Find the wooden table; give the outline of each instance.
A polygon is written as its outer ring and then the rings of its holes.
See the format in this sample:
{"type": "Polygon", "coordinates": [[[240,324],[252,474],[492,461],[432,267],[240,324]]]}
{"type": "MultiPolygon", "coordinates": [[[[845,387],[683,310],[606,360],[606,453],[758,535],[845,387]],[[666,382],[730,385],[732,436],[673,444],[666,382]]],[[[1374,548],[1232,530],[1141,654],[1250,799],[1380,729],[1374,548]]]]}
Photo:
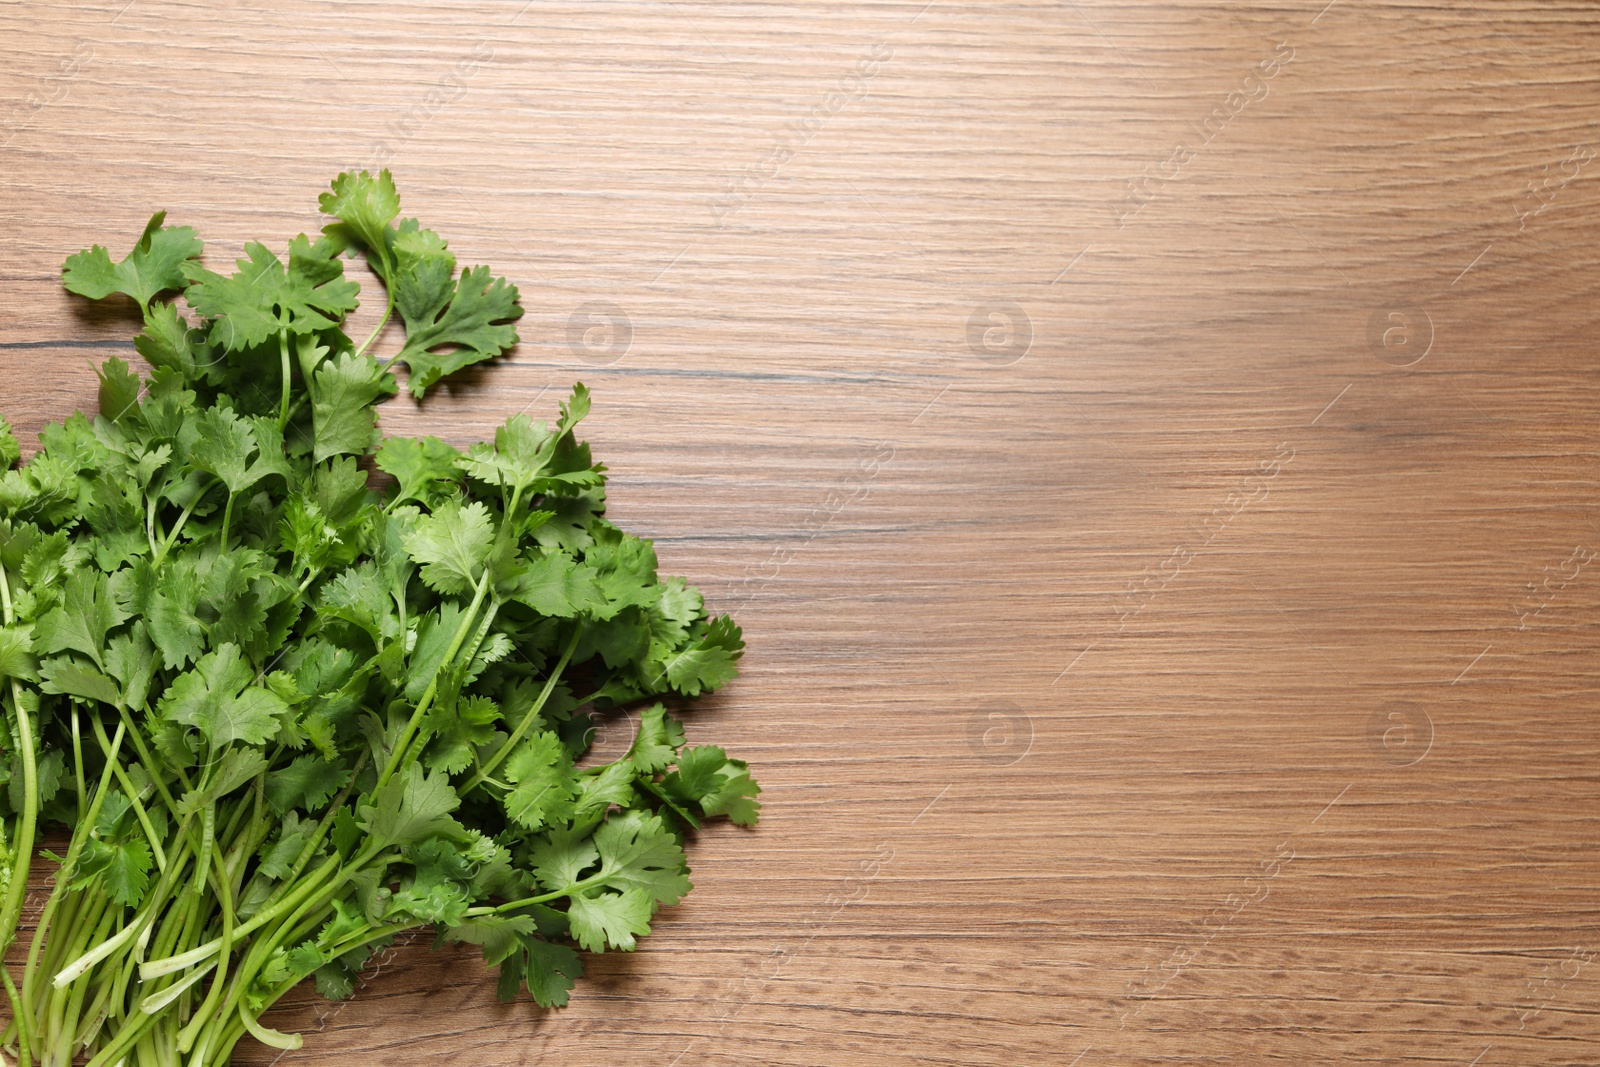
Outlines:
{"type": "Polygon", "coordinates": [[[568,1010],[499,1005],[470,949],[430,955],[423,940],[390,953],[348,1005],[294,995],[272,1023],[320,1032],[277,1063],[956,1065],[1203,1063],[1591,1064],[1600,1060],[1596,665],[1600,660],[1594,275],[1600,231],[1600,23],[1585,6],[1474,0],[1432,5],[1343,0],[1264,4],[543,2],[233,5],[121,0],[0,5],[0,225],[0,408],[27,433],[94,401],[90,361],[126,349],[129,321],[70,301],[56,282],[61,259],[91,241],[127,245],[156,207],[207,236],[212,264],[316,226],[315,195],[340,168],[392,166],[408,210],[520,284],[528,311],[512,358],[383,415],[388,430],[475,441],[520,408],[544,415],[575,378],[595,390],[589,438],[612,471],[613,514],[745,625],[744,676],[693,714],[690,731],[752,760],[767,791],[761,828],[715,827],[691,846],[696,889],[637,954],[598,957],[568,1010]]]}

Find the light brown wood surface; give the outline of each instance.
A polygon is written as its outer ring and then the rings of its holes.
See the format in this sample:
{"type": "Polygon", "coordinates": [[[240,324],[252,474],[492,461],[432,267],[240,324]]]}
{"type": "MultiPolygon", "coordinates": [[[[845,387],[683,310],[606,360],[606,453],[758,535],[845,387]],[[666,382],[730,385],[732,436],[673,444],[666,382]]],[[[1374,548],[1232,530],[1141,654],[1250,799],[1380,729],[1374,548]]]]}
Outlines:
{"type": "Polygon", "coordinates": [[[29,433],[95,398],[89,360],[124,351],[131,324],[68,299],[56,280],[62,258],[93,241],[125,247],[156,207],[206,236],[212,264],[316,226],[315,195],[339,169],[387,162],[412,213],[520,284],[528,310],[514,356],[383,414],[388,430],[475,441],[518,409],[544,414],[576,378],[595,390],[589,438],[612,471],[612,513],[746,627],[743,677],[692,714],[690,732],[751,760],[767,792],[758,830],[716,826],[692,844],[695,891],[635,954],[595,957],[568,1010],[501,1004],[471,951],[396,950],[345,1006],[293,995],[271,1023],[318,1032],[278,1064],[1059,1065],[1275,1063],[1588,1064],[1600,1062],[1600,750],[1595,305],[1600,158],[1600,18],[1590,4],[1468,0],[1444,3],[709,3],[182,3],[0,3],[0,409],[29,433]],[[632,338],[586,329],[573,315],[594,300],[622,309],[632,338]],[[1130,179],[1172,172],[1122,224],[1130,179]]]}

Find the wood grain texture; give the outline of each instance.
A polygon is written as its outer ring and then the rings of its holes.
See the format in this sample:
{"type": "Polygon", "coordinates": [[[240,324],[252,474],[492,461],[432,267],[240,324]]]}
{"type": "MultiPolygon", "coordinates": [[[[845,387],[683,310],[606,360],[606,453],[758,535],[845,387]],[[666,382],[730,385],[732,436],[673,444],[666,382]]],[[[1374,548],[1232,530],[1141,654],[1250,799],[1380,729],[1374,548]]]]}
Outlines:
{"type": "Polygon", "coordinates": [[[314,195],[339,168],[387,162],[411,212],[522,285],[528,311],[513,358],[383,414],[386,429],[474,441],[519,408],[547,409],[576,377],[595,389],[589,437],[613,473],[613,515],[743,622],[750,644],[742,679],[693,713],[689,731],[750,759],[768,792],[759,830],[710,829],[691,848],[697,890],[636,954],[598,957],[568,1010],[501,1005],[469,952],[398,948],[345,1006],[293,995],[270,1022],[319,1032],[278,1064],[1044,1065],[1277,1063],[1582,1064],[1600,1062],[1600,788],[1595,673],[1600,655],[1600,567],[1578,563],[1600,546],[1593,285],[1600,245],[1600,162],[1567,162],[1600,140],[1600,21],[1588,4],[1498,0],[1433,3],[781,2],[115,3],[0,3],[0,215],[0,408],[28,433],[94,399],[91,360],[125,349],[130,323],[69,301],[55,275],[71,250],[134,235],[157,206],[206,235],[212,262],[315,226],[314,195]],[[577,312],[597,301],[621,310],[632,334],[589,332],[577,312]]]}

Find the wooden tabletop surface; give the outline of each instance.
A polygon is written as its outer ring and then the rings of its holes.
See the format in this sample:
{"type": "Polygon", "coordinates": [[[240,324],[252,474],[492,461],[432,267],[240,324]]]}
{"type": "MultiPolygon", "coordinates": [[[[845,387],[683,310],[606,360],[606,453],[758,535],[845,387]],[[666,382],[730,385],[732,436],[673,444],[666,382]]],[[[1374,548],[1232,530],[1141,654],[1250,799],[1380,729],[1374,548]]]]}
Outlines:
{"type": "Polygon", "coordinates": [[[276,1063],[872,1067],[1267,1063],[1592,1064],[1600,1061],[1599,525],[1594,279],[1600,248],[1600,19],[1590,4],[1504,0],[1163,3],[743,2],[228,3],[0,3],[0,409],[28,433],[95,400],[90,360],[126,350],[128,320],[87,312],[58,287],[61,259],[90,242],[128,245],[154,208],[202,231],[213,264],[317,226],[315,195],[341,168],[391,166],[407,210],[520,285],[528,310],[512,357],[383,413],[386,429],[472,442],[522,408],[544,415],[575,379],[594,389],[589,439],[612,472],[612,513],[745,626],[742,678],[692,713],[689,731],[752,761],[766,790],[760,828],[714,827],[691,845],[696,890],[635,954],[597,957],[567,1010],[500,1004],[471,949],[430,955],[427,937],[387,953],[352,1003],[292,995],[270,1022],[318,1033],[276,1063]]]}

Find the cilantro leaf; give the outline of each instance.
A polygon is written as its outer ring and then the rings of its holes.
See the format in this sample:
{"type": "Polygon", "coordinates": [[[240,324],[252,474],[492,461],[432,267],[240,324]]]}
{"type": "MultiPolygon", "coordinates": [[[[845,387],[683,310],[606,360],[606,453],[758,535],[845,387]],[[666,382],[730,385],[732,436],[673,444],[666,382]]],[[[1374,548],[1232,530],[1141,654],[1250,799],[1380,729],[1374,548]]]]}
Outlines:
{"type": "Polygon", "coordinates": [[[670,654],[663,663],[662,670],[673,689],[687,696],[698,696],[705,692],[718,688],[737,675],[737,659],[742,656],[744,645],[740,628],[727,616],[718,616],[700,629],[687,646],[670,654]]]}
{"type": "Polygon", "coordinates": [[[197,728],[215,749],[237,740],[260,745],[277,733],[280,717],[288,708],[279,696],[267,689],[251,684],[255,671],[242,659],[239,646],[225,643],[200,659],[195,668],[178,676],[168,688],[159,703],[160,714],[172,721],[197,728]]]}
{"type": "Polygon", "coordinates": [[[659,815],[627,811],[608,817],[595,832],[594,841],[601,860],[599,875],[609,887],[623,889],[632,888],[647,892],[658,904],[675,905],[692,887],[687,877],[687,865],[682,847],[675,835],[665,828],[659,815]]]}
{"type": "Polygon", "coordinates": [[[38,680],[36,657],[32,653],[31,625],[22,624],[11,626],[0,626],[0,677],[8,677],[26,681],[38,680]]]}
{"type": "Polygon", "coordinates": [[[570,759],[557,734],[541,731],[530,734],[505,762],[503,772],[507,781],[515,785],[504,801],[508,817],[526,829],[535,830],[570,818],[573,810],[572,803],[576,782],[570,759]]]}
{"type": "Polygon", "coordinates": [[[120,702],[121,695],[115,682],[93,667],[69,656],[49,658],[40,664],[41,688],[42,692],[75,696],[85,700],[113,704],[120,702]]]}
{"type": "Polygon", "coordinates": [[[124,361],[116,357],[110,357],[95,371],[99,379],[98,406],[101,414],[114,422],[122,420],[135,408],[143,384],[138,374],[134,373],[124,361]]]}
{"type": "Polygon", "coordinates": [[[103,652],[107,633],[128,617],[108,591],[105,576],[90,571],[77,570],[67,580],[61,604],[36,621],[34,628],[34,649],[42,654],[71,650],[86,654],[98,666],[104,666],[103,652]]]}
{"type": "Polygon", "coordinates": [[[364,454],[370,450],[379,436],[373,402],[380,396],[391,395],[396,389],[393,378],[381,369],[375,360],[346,353],[335,362],[326,363],[317,369],[312,406],[315,444],[313,457],[317,463],[335,455],[347,453],[364,454]]]}
{"type": "Polygon", "coordinates": [[[424,229],[412,218],[403,221],[393,236],[391,247],[395,263],[393,271],[387,277],[397,308],[407,322],[425,320],[448,300],[452,289],[456,260],[442,237],[432,230],[424,229]]]}
{"type": "Polygon", "coordinates": [[[454,485],[459,477],[455,464],[461,453],[444,441],[432,436],[420,438],[388,437],[378,450],[375,461],[379,468],[399,481],[398,500],[418,500],[431,506],[443,499],[434,493],[454,485]]]}
{"type": "Polygon", "coordinates": [[[420,400],[428,388],[444,376],[475,363],[494,358],[517,342],[517,332],[510,324],[522,315],[517,289],[504,278],[493,278],[485,265],[462,271],[452,294],[437,302],[416,301],[409,314],[401,308],[406,327],[406,342],[393,361],[406,363],[411,369],[409,389],[420,400]]]}
{"type": "Polygon", "coordinates": [[[578,894],[572,897],[568,912],[572,935],[581,947],[589,951],[602,952],[608,947],[631,952],[636,946],[636,936],[650,933],[649,921],[655,908],[649,893],[637,888],[629,888],[620,892],[600,891],[592,895],[578,894]]]}
{"type": "Polygon", "coordinates": [[[426,757],[429,768],[453,774],[462,771],[470,764],[478,748],[491,742],[497,735],[496,725],[500,719],[499,709],[494,702],[483,696],[470,696],[451,702],[436,704],[429,717],[430,730],[436,735],[426,757]]]}
{"type": "Polygon", "coordinates": [[[340,219],[340,223],[323,228],[325,233],[348,240],[354,239],[381,256],[387,257],[389,225],[399,212],[400,201],[389,170],[383,169],[375,176],[366,171],[341,173],[333,180],[330,191],[319,194],[319,206],[322,212],[340,219]]]}
{"type": "Polygon", "coordinates": [[[538,839],[530,851],[532,869],[539,882],[547,889],[558,892],[574,885],[581,879],[583,871],[598,861],[600,852],[587,832],[568,829],[556,829],[538,839]]]}
{"type": "Polygon", "coordinates": [[[444,504],[435,512],[418,520],[406,542],[406,548],[413,561],[422,565],[421,578],[430,587],[443,594],[461,594],[476,584],[479,572],[487,560],[494,538],[494,527],[487,508],[481,503],[473,503],[464,507],[452,501],[444,504]]]}
{"type": "Polygon", "coordinates": [[[449,816],[461,802],[449,783],[447,774],[439,773],[426,775],[419,764],[411,763],[404,774],[397,774],[360,809],[362,826],[367,832],[388,843],[403,846],[417,843],[456,823],[449,816]]]}
{"type": "Polygon", "coordinates": [[[320,755],[308,753],[297,757],[287,765],[270,772],[265,779],[265,796],[272,810],[282,816],[297,808],[315,812],[336,792],[343,786],[348,777],[348,769],[338,764],[331,763],[320,755]]]}
{"type": "Polygon", "coordinates": [[[576,979],[582,976],[581,958],[569,947],[537,937],[534,918],[524,915],[486,916],[467,920],[445,932],[446,939],[481,945],[485,964],[501,967],[500,1000],[510,1000],[524,983],[538,1005],[545,1008],[565,1006],[576,979]]]}
{"type": "Polygon", "coordinates": [[[238,272],[227,277],[190,263],[184,270],[191,283],[185,294],[196,311],[213,320],[209,338],[229,352],[239,352],[263,342],[282,331],[299,335],[333,329],[357,304],[358,284],[343,279],[335,243],[324,239],[314,246],[303,234],[291,241],[289,267],[263,245],[252,241],[245,246],[246,257],[237,261],[238,272]]]}
{"type": "Polygon", "coordinates": [[[548,552],[528,557],[516,576],[515,583],[506,593],[507,598],[526,605],[544,616],[567,618],[594,613],[608,614],[609,605],[594,569],[560,552],[548,552]]]}
{"type": "Polygon", "coordinates": [[[130,254],[119,263],[113,264],[107,249],[97,245],[68,257],[63,268],[63,284],[71,292],[93,299],[103,299],[114,293],[124,293],[145,307],[161,292],[183,288],[186,281],[184,266],[201,254],[203,247],[195,230],[188,227],[162,227],[167,213],[161,210],[152,216],[130,254]]]}
{"type": "Polygon", "coordinates": [[[275,474],[288,480],[290,472],[283,450],[282,434],[272,420],[264,417],[242,418],[229,409],[211,407],[186,425],[182,439],[190,462],[197,468],[213,474],[226,485],[230,493],[236,494],[275,474]]]}
{"type": "Polygon", "coordinates": [[[685,742],[681,724],[667,713],[663,704],[657,703],[642,711],[638,732],[629,753],[630,760],[640,771],[649,774],[661,771],[672,761],[677,751],[685,742]]]}
{"type": "Polygon", "coordinates": [[[173,372],[186,381],[198,380],[211,370],[214,362],[205,351],[205,333],[191,328],[173,303],[151,305],[144,313],[144,331],[134,338],[135,349],[152,367],[173,372]]]}
{"type": "Polygon", "coordinates": [[[566,946],[537,939],[524,939],[525,962],[523,976],[529,991],[538,1005],[544,1008],[559,1007],[568,1004],[570,990],[583,972],[581,960],[573,950],[566,946]]]}

